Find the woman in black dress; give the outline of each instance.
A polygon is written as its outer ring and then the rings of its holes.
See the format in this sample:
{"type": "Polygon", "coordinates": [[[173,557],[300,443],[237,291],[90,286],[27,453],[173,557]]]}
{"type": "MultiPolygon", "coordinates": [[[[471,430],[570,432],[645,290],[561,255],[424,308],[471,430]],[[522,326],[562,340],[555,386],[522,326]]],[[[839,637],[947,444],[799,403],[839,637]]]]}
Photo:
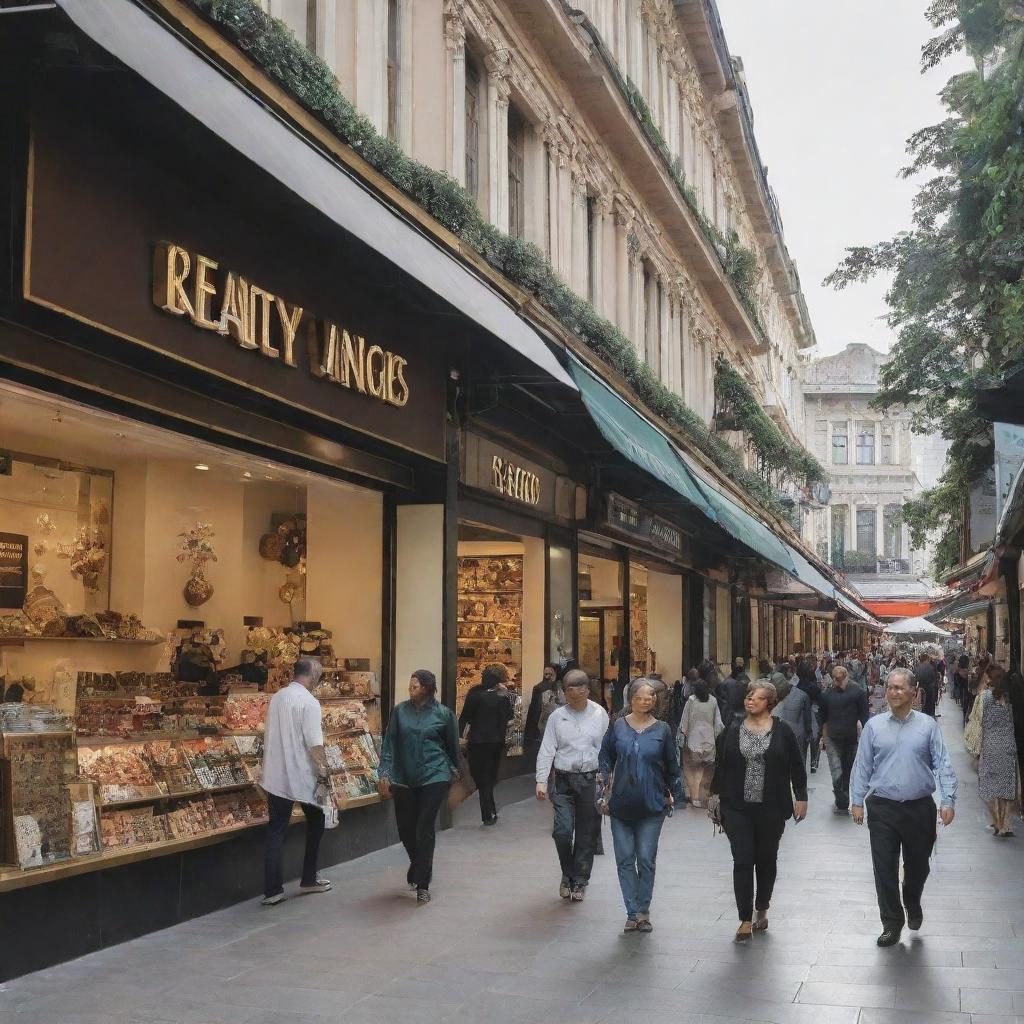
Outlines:
{"type": "Polygon", "coordinates": [[[778,849],[787,819],[803,820],[807,811],[807,776],[800,747],[790,726],[771,715],[778,700],[776,688],[767,681],[756,681],[749,687],[745,701],[746,718],[734,722],[719,739],[711,793],[717,796],[722,827],[729,839],[734,863],[734,889],[740,925],[735,937],[736,942],[750,942],[753,931],[762,931],[768,928],[767,914],[776,878],[778,849]]]}

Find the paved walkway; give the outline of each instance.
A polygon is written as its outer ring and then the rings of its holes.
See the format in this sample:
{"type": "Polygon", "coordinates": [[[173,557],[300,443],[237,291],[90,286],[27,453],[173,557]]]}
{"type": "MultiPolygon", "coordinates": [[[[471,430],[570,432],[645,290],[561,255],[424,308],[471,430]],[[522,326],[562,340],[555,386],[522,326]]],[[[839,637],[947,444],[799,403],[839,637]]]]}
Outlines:
{"type": "Polygon", "coordinates": [[[508,784],[499,827],[483,830],[470,807],[439,841],[433,903],[420,907],[404,889],[404,864],[397,847],[330,870],[336,888],[331,894],[291,900],[275,909],[244,905],[0,986],[0,1024],[312,1024],[323,1021],[350,1024],[697,1024],[761,1021],[801,1024],[1002,1024],[1024,1020],[1024,837],[999,841],[987,835],[973,769],[962,748],[957,710],[947,701],[941,721],[961,779],[961,805],[954,827],[941,835],[925,898],[925,929],[891,950],[874,947],[879,926],[872,888],[867,831],[832,815],[827,771],[813,776],[809,820],[787,827],[769,932],[747,948],[732,945],[735,922],[728,845],[698,810],[679,813],[665,825],[651,935],[626,934],[611,855],[599,858],[586,903],[571,906],[559,900],[548,808],[526,798],[522,780],[508,784]]]}

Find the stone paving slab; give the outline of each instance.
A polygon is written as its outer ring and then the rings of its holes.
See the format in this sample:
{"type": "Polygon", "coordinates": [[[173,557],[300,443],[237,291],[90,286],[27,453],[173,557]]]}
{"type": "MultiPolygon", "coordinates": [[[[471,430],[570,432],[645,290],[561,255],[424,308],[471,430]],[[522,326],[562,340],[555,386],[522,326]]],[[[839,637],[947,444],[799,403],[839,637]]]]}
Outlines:
{"type": "Polygon", "coordinates": [[[732,944],[735,921],[728,845],[699,810],[682,810],[665,824],[659,858],[652,935],[625,934],[609,834],[584,904],[568,905],[557,897],[558,872],[550,835],[550,808],[533,800],[530,779],[501,785],[502,820],[493,830],[480,827],[475,802],[459,810],[454,828],[439,837],[433,902],[421,907],[404,888],[404,854],[397,846],[326,871],[336,886],[330,894],[291,899],[272,910],[246,903],[0,986],[0,1024],[581,1024],[1024,1024],[1024,828],[1020,840],[995,840],[987,833],[973,765],[963,750],[957,710],[947,701],[941,721],[961,782],[961,801],[954,827],[941,833],[925,898],[925,927],[892,949],[880,950],[866,830],[833,813],[827,772],[812,775],[809,820],[786,828],[769,932],[743,948],[732,944]]]}

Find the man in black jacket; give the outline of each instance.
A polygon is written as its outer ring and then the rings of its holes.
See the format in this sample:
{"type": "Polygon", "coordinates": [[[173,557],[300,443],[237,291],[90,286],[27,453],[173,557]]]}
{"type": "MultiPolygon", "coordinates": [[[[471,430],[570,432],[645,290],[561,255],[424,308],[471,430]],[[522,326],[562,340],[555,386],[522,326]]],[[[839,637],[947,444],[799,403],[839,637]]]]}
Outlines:
{"type": "Polygon", "coordinates": [[[850,778],[857,751],[860,729],[868,722],[869,710],[866,692],[859,686],[850,684],[847,669],[838,665],[833,671],[833,687],[819,693],[819,719],[821,727],[821,742],[825,748],[830,768],[835,799],[835,813],[846,815],[849,809],[850,778]]]}
{"type": "Polygon", "coordinates": [[[478,787],[481,816],[484,825],[495,825],[498,819],[494,793],[502,755],[505,748],[508,723],[513,716],[512,698],[505,686],[509,675],[503,665],[492,664],[483,669],[481,684],[470,689],[459,717],[459,734],[463,737],[469,727],[467,758],[471,774],[478,787]]]}
{"type": "Polygon", "coordinates": [[[558,680],[558,666],[554,663],[549,663],[544,668],[542,681],[534,686],[526,718],[524,730],[524,744],[535,759],[547,718],[556,706],[566,703],[558,680]]]}
{"type": "Polygon", "coordinates": [[[915,674],[917,683],[922,693],[922,709],[923,713],[933,718],[937,718],[936,711],[938,688],[938,675],[935,667],[928,652],[924,651],[919,654],[919,665],[915,674]]]}
{"type": "Polygon", "coordinates": [[[804,739],[803,754],[806,763],[808,750],[810,747],[810,770],[816,773],[820,750],[821,737],[820,732],[820,703],[823,687],[817,682],[816,669],[817,660],[812,656],[801,661],[797,666],[796,673],[798,681],[796,684],[808,697],[812,714],[812,729],[804,739]]]}

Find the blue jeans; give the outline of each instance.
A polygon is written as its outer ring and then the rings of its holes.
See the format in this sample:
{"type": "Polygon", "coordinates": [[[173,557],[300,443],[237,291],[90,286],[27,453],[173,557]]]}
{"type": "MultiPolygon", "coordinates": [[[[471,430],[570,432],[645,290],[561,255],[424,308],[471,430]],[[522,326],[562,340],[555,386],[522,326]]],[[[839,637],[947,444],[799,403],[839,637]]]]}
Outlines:
{"type": "Polygon", "coordinates": [[[656,814],[631,823],[611,816],[611,829],[619,881],[627,916],[633,918],[640,914],[649,914],[654,885],[656,858],[660,834],[664,820],[664,814],[656,814]]]}

